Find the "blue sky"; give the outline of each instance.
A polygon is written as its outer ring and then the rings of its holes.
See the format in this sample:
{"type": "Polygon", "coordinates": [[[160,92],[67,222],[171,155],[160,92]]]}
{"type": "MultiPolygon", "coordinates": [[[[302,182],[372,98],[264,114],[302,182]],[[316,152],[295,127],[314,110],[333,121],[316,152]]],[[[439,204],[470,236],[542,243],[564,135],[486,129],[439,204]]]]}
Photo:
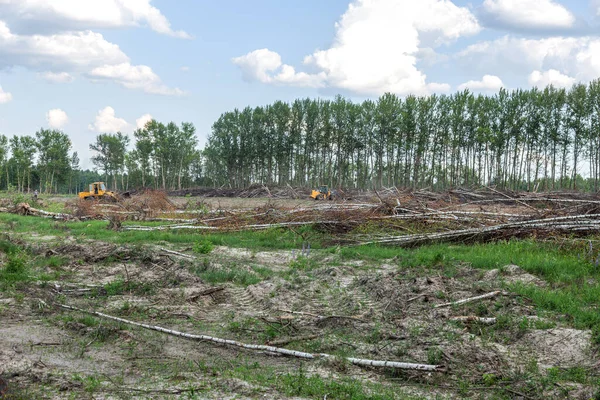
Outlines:
{"type": "Polygon", "coordinates": [[[586,82],[600,77],[600,30],[598,22],[600,0],[559,1],[555,0],[419,0],[298,0],[214,1],[170,0],[0,0],[0,134],[33,134],[41,127],[53,127],[69,133],[85,167],[90,167],[88,145],[99,132],[121,131],[130,133],[149,116],[161,121],[194,122],[200,143],[204,142],[220,113],[236,108],[268,104],[276,100],[292,101],[300,97],[331,97],[340,93],[358,102],[390,91],[403,96],[410,94],[450,93],[466,88],[476,92],[493,93],[503,86],[509,88],[553,85],[567,87],[577,82],[586,82]]]}

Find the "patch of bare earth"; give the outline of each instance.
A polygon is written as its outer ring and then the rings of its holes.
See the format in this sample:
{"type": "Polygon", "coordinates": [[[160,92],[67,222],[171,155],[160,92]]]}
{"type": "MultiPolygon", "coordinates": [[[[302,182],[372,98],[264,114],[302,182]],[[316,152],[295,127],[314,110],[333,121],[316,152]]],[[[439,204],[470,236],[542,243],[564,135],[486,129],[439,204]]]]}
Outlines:
{"type": "MultiPolygon", "coordinates": [[[[351,378],[369,386],[375,384],[393,388],[399,399],[405,396],[462,398],[482,395],[467,388],[484,386],[484,377],[515,379],[535,361],[544,375],[548,368],[594,367],[600,361],[592,346],[590,332],[577,330],[554,321],[549,329],[522,326],[522,318],[537,319],[537,310],[525,299],[506,291],[506,284],[517,282],[545,287],[545,282],[513,265],[486,273],[464,266],[450,273],[441,269],[403,269],[390,264],[368,266],[351,263],[323,264],[321,254],[312,254],[306,266],[294,264],[289,252],[250,252],[218,247],[212,254],[195,260],[166,253],[156,248],[119,246],[101,243],[79,244],[72,243],[52,248],[38,244],[37,252],[69,258],[64,280],[29,286],[21,300],[0,296],[0,372],[13,391],[39,398],[67,398],[71,396],[102,398],[168,398],[193,394],[201,398],[292,398],[258,378],[268,370],[274,377],[302,372],[329,380],[351,378]],[[362,368],[336,361],[304,361],[264,352],[254,352],[202,342],[194,342],[52,307],[52,303],[60,302],[140,322],[196,334],[204,334],[256,344],[270,344],[302,351],[372,359],[444,365],[446,372],[438,373],[362,368]],[[250,275],[255,265],[273,272],[252,285],[234,281],[206,282],[198,271],[218,272],[231,262],[250,275]],[[436,307],[442,304],[498,291],[496,296],[456,306],[436,307]],[[495,325],[451,320],[459,315],[499,319],[495,325]],[[469,383],[462,392],[457,382],[469,383]]],[[[576,388],[578,395],[591,397],[594,388],[583,385],[576,388]]],[[[552,390],[537,397],[555,395],[552,390]]]]}

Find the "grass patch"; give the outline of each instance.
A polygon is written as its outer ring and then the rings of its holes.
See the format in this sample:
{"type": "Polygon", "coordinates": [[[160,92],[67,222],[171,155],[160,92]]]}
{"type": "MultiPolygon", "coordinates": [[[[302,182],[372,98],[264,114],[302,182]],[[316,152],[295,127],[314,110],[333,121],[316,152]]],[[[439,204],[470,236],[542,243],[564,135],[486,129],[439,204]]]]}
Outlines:
{"type": "Polygon", "coordinates": [[[104,285],[104,289],[107,296],[123,295],[127,293],[133,294],[144,295],[149,295],[154,294],[156,290],[155,287],[148,283],[144,282],[137,282],[125,281],[122,279],[118,279],[104,285]]]}
{"type": "Polygon", "coordinates": [[[30,271],[29,258],[25,252],[10,242],[2,241],[0,244],[0,249],[4,253],[6,258],[1,268],[0,266],[0,289],[5,290],[19,282],[23,282],[30,281],[32,278],[30,271]]]}
{"type": "Polygon", "coordinates": [[[564,322],[579,329],[593,329],[595,343],[600,344],[600,314],[598,310],[600,302],[600,271],[586,256],[585,251],[575,246],[560,247],[555,244],[537,242],[533,240],[513,240],[481,244],[461,245],[435,244],[412,249],[377,246],[373,245],[335,249],[328,249],[332,253],[337,254],[343,260],[353,260],[360,259],[378,263],[391,259],[401,268],[415,268],[423,266],[433,268],[451,269],[463,264],[469,264],[475,268],[488,270],[501,268],[509,264],[517,265],[527,272],[542,278],[549,283],[548,287],[539,287],[531,285],[515,284],[510,286],[510,290],[532,300],[537,308],[559,314],[564,322]]]}
{"type": "MultiPolygon", "coordinates": [[[[213,246],[225,246],[239,248],[274,250],[276,249],[285,250],[299,249],[306,240],[299,236],[311,237],[311,248],[316,249],[322,248],[321,242],[327,235],[315,232],[309,226],[296,229],[297,234],[285,228],[277,228],[259,231],[241,232],[192,232],[184,230],[164,231],[124,231],[116,233],[107,229],[106,221],[56,221],[30,216],[20,216],[8,214],[0,214],[0,228],[16,233],[28,235],[35,231],[37,235],[44,235],[60,237],[71,236],[81,239],[97,240],[121,244],[160,243],[187,244],[193,246],[198,243],[204,243],[206,247],[213,246]]],[[[152,223],[140,223],[135,220],[135,225],[152,225],[152,223]]],[[[124,221],[123,226],[134,223],[124,221]]]]}
{"type": "Polygon", "coordinates": [[[554,245],[546,243],[540,243],[533,240],[515,240],[481,244],[463,245],[434,244],[413,249],[407,249],[374,245],[328,249],[332,253],[337,253],[342,260],[353,260],[382,261],[392,259],[401,267],[412,267],[425,266],[429,267],[446,266],[452,266],[462,263],[470,263],[474,268],[487,269],[495,269],[510,264],[516,264],[526,271],[542,277],[549,282],[571,282],[599,273],[591,262],[585,260],[583,253],[577,253],[578,250],[570,248],[561,249],[554,245]]]}
{"type": "Polygon", "coordinates": [[[331,399],[360,400],[411,399],[412,397],[403,392],[397,387],[389,387],[375,383],[369,383],[349,377],[337,378],[325,378],[318,375],[309,375],[304,372],[301,365],[297,371],[282,374],[276,372],[273,368],[256,363],[239,365],[234,368],[229,368],[225,372],[233,377],[274,389],[285,396],[300,396],[313,399],[331,399]]]}

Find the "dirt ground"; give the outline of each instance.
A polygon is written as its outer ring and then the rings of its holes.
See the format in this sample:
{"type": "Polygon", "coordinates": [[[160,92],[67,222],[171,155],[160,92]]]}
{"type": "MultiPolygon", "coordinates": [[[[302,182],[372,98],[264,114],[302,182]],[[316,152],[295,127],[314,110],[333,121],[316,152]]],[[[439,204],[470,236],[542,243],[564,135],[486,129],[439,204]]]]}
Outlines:
{"type": "MultiPolygon", "coordinates": [[[[300,251],[259,251],[216,246],[209,254],[195,254],[189,248],[164,244],[123,245],[32,235],[21,242],[38,257],[62,260],[47,267],[46,274],[61,277],[27,284],[16,291],[0,292],[0,377],[7,387],[6,398],[89,399],[167,398],[223,399],[504,398],[558,398],[591,399],[597,388],[574,379],[541,385],[556,374],[586,373],[599,367],[600,359],[590,331],[576,329],[564,323],[563,315],[540,312],[527,300],[509,291],[512,284],[546,287],[548,283],[512,264],[487,272],[467,266],[402,269],[395,258],[382,262],[343,259],[334,253],[314,251],[307,257],[299,257],[300,251]],[[202,334],[253,344],[266,344],[315,354],[328,353],[338,358],[303,360],[264,351],[253,351],[201,341],[193,341],[57,307],[59,303],[192,334],[202,334]],[[343,360],[347,357],[439,365],[440,373],[355,366],[343,360]],[[442,304],[498,291],[495,296],[461,305],[435,307],[442,304]],[[494,324],[453,321],[460,316],[496,319],[494,324]],[[352,391],[358,383],[363,397],[352,391]]],[[[266,199],[212,198],[205,199],[171,198],[178,206],[195,201],[195,209],[204,204],[210,209],[245,209],[263,206],[266,199]]],[[[315,204],[312,200],[270,200],[285,208],[315,204]]],[[[526,213],[527,206],[495,206],[494,212],[526,213]]],[[[481,210],[480,206],[456,204],[456,209],[481,210]]]]}
{"type": "MultiPolygon", "coordinates": [[[[328,379],[349,377],[360,382],[394,388],[399,396],[459,398],[481,395],[449,389],[448,382],[488,380],[496,381],[526,373],[546,374],[550,368],[591,368],[600,361],[592,346],[590,332],[564,327],[550,316],[542,318],[533,307],[505,290],[506,281],[542,286],[546,283],[515,266],[484,272],[465,266],[453,270],[419,269],[399,269],[392,262],[374,266],[361,262],[344,263],[322,257],[294,260],[289,252],[251,252],[221,247],[196,259],[176,257],[154,247],[135,248],[100,243],[53,245],[37,245],[36,252],[64,257],[69,261],[61,268],[66,280],[34,284],[21,296],[0,295],[0,370],[15,398],[168,398],[186,394],[192,398],[230,399],[261,398],[317,398],[287,395],[285,388],[275,388],[246,370],[234,373],[249,366],[274,372],[274,376],[302,371],[328,379]],[[298,350],[384,360],[393,360],[444,365],[446,373],[396,372],[327,361],[306,361],[178,338],[59,309],[50,304],[58,302],[189,333],[205,334],[257,344],[274,343],[287,338],[291,342],[280,346],[298,350]],[[243,270],[261,281],[249,285],[232,282],[208,284],[198,272],[243,270]],[[496,316],[502,321],[492,326],[449,321],[450,317],[463,315],[496,316]],[[438,304],[479,295],[497,290],[503,291],[497,297],[459,306],[434,308],[438,304]]],[[[592,387],[574,384],[543,393],[544,397],[592,398],[592,387]]]]}

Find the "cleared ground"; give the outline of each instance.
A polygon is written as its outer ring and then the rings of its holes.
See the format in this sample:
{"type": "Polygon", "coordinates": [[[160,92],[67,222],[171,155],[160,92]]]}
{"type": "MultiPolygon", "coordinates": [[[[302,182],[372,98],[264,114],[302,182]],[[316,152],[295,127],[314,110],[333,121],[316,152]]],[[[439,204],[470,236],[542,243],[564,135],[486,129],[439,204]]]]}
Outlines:
{"type": "MultiPolygon", "coordinates": [[[[575,244],[568,238],[472,244],[435,244],[408,250],[394,247],[334,245],[347,236],[307,227],[291,232],[287,227],[250,232],[201,233],[108,231],[106,221],[67,222],[0,214],[0,226],[6,234],[0,243],[2,270],[0,277],[0,375],[8,385],[7,398],[226,398],[325,399],[462,398],[592,398],[598,391],[600,359],[597,354],[598,274],[593,256],[595,239],[575,244]],[[175,337],[79,312],[60,309],[58,303],[193,334],[203,334],[253,344],[266,344],[311,353],[328,353],[338,358],[307,360],[175,337]],[[439,365],[442,373],[356,366],[344,360],[348,357],[439,365]],[[435,306],[495,292],[495,296],[460,305],[435,306]],[[496,318],[492,325],[472,320],[479,318],[496,318]],[[477,317],[465,322],[451,319],[459,316],[477,317]]],[[[301,208],[315,205],[313,200],[195,199],[211,210],[277,207],[301,208]]],[[[526,213],[528,208],[522,205],[493,205],[497,212],[526,213]]],[[[352,228],[351,237],[374,236],[372,224],[352,228]]],[[[402,229],[426,229],[409,221],[402,229]]],[[[44,207],[53,210],[56,198],[44,207]]],[[[178,198],[176,205],[191,200],[178,198]]]]}

